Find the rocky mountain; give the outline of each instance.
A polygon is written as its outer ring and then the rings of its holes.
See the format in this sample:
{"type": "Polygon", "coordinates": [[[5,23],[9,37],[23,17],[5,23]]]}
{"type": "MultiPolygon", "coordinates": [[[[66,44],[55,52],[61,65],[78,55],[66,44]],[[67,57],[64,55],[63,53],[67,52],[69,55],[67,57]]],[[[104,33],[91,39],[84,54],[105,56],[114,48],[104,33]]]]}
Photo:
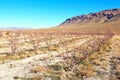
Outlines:
{"type": "Polygon", "coordinates": [[[120,17],[120,8],[115,8],[117,9],[112,9],[104,10],[99,12],[93,13],[89,13],[88,15],[84,15],[76,16],[71,18],[65,19],[67,20],[60,24],[61,25],[67,25],[77,23],[79,24],[84,23],[92,23],[90,22],[94,23],[92,22],[97,23],[103,23],[115,20],[116,19],[119,17],[120,17]]]}

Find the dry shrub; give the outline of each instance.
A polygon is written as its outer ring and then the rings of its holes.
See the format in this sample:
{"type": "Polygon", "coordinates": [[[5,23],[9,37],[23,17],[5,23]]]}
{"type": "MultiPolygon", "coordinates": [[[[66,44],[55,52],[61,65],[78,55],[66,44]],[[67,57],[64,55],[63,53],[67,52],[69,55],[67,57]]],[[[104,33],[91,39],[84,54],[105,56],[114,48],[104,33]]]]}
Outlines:
{"type": "Polygon", "coordinates": [[[73,57],[75,61],[82,61],[84,59],[84,55],[77,52],[73,54],[73,57]]]}
{"type": "Polygon", "coordinates": [[[97,65],[101,65],[101,62],[100,61],[96,59],[97,60],[93,60],[93,64],[97,65]]]}
{"type": "Polygon", "coordinates": [[[84,65],[81,64],[75,68],[74,72],[77,76],[81,77],[79,76],[83,77],[81,76],[91,77],[95,75],[95,68],[92,64],[84,65]]]}
{"type": "Polygon", "coordinates": [[[120,72],[120,64],[116,64],[116,70],[120,72]]]}
{"type": "Polygon", "coordinates": [[[33,78],[29,79],[31,80],[42,80],[42,78],[40,77],[35,77],[33,78]]]}
{"type": "Polygon", "coordinates": [[[31,72],[37,73],[38,72],[46,71],[47,69],[45,67],[41,66],[37,66],[37,67],[31,70],[31,72]]]}
{"type": "Polygon", "coordinates": [[[68,65],[64,62],[58,62],[58,63],[51,65],[48,66],[50,69],[58,71],[58,70],[62,70],[64,68],[65,69],[68,65]]]}
{"type": "Polygon", "coordinates": [[[4,63],[5,61],[5,56],[0,56],[0,63],[4,63]]]}
{"type": "Polygon", "coordinates": [[[53,46],[49,46],[49,51],[55,51],[59,50],[59,46],[57,45],[51,45],[53,46]]]}

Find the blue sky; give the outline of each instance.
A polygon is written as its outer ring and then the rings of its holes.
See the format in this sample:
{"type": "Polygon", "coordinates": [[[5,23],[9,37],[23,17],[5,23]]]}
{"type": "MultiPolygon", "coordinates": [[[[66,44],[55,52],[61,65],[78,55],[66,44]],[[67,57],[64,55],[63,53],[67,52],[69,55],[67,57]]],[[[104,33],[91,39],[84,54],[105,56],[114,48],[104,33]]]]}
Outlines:
{"type": "Polygon", "coordinates": [[[23,27],[40,28],[51,27],[59,25],[62,22],[66,19],[70,17],[83,14],[87,14],[91,12],[95,12],[107,9],[116,8],[120,8],[120,0],[0,0],[0,27],[23,27]]]}

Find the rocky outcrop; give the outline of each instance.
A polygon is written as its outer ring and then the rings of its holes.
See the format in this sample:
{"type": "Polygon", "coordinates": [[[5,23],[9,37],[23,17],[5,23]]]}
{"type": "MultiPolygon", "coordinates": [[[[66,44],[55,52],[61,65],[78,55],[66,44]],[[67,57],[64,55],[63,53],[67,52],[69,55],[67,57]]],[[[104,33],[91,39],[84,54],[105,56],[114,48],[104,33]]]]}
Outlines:
{"type": "Polygon", "coordinates": [[[93,21],[91,22],[105,22],[109,20],[118,15],[120,15],[120,8],[118,9],[111,9],[102,11],[95,13],[89,13],[88,15],[84,15],[76,16],[71,18],[65,19],[67,20],[62,23],[59,25],[63,25],[77,23],[81,23],[85,22],[84,23],[93,21]]]}

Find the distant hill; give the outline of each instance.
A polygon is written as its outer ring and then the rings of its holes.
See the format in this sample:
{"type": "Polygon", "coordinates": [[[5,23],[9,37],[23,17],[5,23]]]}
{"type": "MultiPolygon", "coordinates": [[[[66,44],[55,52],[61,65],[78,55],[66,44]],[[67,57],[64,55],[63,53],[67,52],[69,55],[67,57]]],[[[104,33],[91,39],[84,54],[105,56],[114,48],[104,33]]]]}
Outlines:
{"type": "Polygon", "coordinates": [[[0,30],[27,30],[32,28],[28,28],[18,27],[5,27],[7,28],[2,27],[4,28],[0,28],[0,30]]]}
{"type": "Polygon", "coordinates": [[[63,25],[76,23],[82,23],[80,24],[85,23],[91,23],[89,22],[101,23],[106,22],[114,18],[114,17],[118,17],[120,14],[120,9],[108,9],[110,10],[106,10],[95,13],[91,13],[87,15],[83,15],[77,16],[71,18],[65,19],[67,20],[60,24],[63,25]]]}
{"type": "Polygon", "coordinates": [[[68,30],[72,30],[70,31],[76,30],[80,32],[105,32],[110,31],[116,33],[120,33],[120,8],[115,8],[117,9],[111,9],[105,10],[98,12],[94,13],[90,13],[87,15],[83,15],[77,16],[70,18],[66,19],[64,22],[59,25],[59,28],[65,30],[63,31],[68,30]]]}

